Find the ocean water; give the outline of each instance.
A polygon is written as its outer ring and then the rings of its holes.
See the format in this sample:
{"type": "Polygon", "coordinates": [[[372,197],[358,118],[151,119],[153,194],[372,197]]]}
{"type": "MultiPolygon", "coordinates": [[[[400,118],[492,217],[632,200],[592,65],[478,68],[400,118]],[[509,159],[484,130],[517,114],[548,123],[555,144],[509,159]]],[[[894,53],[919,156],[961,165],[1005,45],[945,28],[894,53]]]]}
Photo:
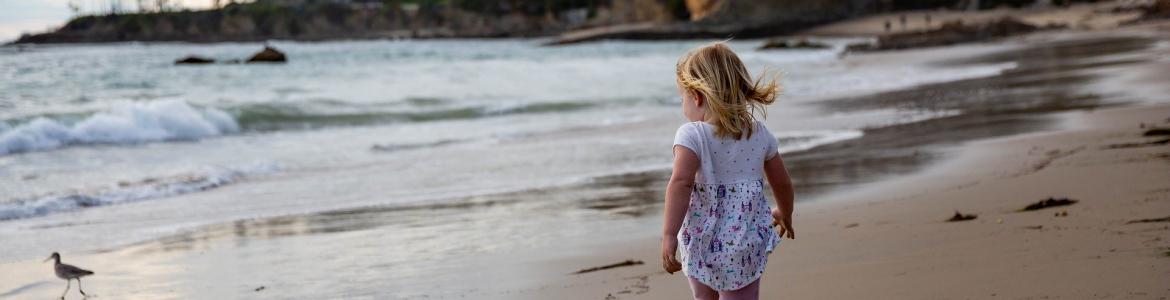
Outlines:
{"type": "MultiPolygon", "coordinates": [[[[6,236],[0,262],[42,256],[46,250],[91,251],[148,240],[201,226],[258,218],[373,206],[381,207],[430,205],[453,199],[577,184],[600,178],[669,168],[671,138],[682,119],[673,75],[678,57],[702,41],[606,42],[558,47],[540,47],[540,40],[440,40],[420,41],[273,42],[289,56],[289,64],[225,64],[177,66],[171,62],[188,54],[241,60],[260,48],[260,44],[108,44],[6,48],[0,52],[0,236],[6,236]]],[[[840,58],[840,49],[851,40],[830,40],[833,50],[756,51],[761,41],[740,40],[729,42],[753,72],[779,74],[785,91],[780,102],[769,109],[767,122],[787,153],[862,136],[862,129],[954,115],[954,111],[882,109],[833,112],[808,104],[830,98],[904,88],[921,84],[995,75],[1015,65],[1011,63],[936,65],[928,59],[911,62],[870,61],[864,64],[840,58]]]]}

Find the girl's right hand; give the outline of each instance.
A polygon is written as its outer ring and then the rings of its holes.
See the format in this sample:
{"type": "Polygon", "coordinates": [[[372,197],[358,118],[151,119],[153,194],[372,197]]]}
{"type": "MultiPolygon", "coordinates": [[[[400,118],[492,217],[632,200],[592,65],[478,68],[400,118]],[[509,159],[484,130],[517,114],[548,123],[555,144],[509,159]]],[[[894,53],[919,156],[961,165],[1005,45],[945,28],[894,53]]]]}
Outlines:
{"type": "Polygon", "coordinates": [[[678,242],[673,236],[664,236],[663,240],[662,255],[662,266],[667,273],[672,274],[681,270],[683,265],[676,259],[677,247],[678,242]]]}
{"type": "Polygon", "coordinates": [[[790,239],[795,239],[795,233],[793,229],[792,223],[791,216],[783,213],[778,209],[773,208],[771,212],[774,219],[773,226],[779,226],[778,234],[782,237],[786,237],[790,239]]]}

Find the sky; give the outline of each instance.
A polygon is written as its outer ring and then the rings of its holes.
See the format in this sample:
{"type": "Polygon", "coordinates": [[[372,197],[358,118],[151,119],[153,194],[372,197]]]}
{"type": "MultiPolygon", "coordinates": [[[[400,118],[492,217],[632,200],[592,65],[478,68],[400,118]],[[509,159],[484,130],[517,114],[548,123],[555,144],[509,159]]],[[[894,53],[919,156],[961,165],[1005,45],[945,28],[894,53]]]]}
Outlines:
{"type": "MultiPolygon", "coordinates": [[[[76,3],[82,12],[89,12],[108,11],[109,3],[121,1],[123,8],[133,10],[136,6],[137,0],[0,0],[0,43],[16,40],[23,33],[38,33],[53,29],[62,25],[72,17],[73,13],[69,8],[69,3],[76,3]]],[[[209,7],[212,0],[171,0],[182,7],[196,8],[204,8],[209,7]]]]}

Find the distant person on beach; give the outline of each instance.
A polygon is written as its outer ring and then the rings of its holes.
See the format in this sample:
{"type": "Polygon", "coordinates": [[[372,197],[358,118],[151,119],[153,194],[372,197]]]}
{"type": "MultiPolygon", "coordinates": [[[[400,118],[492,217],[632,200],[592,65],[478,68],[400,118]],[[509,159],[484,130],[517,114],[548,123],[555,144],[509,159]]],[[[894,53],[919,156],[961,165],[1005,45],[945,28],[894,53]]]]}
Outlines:
{"type": "Polygon", "coordinates": [[[907,18],[905,14],[899,16],[899,19],[901,31],[905,31],[906,30],[907,22],[907,18]]]}
{"type": "Polygon", "coordinates": [[[690,121],[679,128],[675,134],[673,171],[666,192],[662,255],[663,269],[672,274],[680,270],[688,277],[695,299],[757,299],[768,256],[778,245],[782,236],[794,238],[792,219],[794,195],[791,181],[778,152],[778,141],[763,123],[755,119],[755,113],[764,114],[767,105],[774,102],[778,92],[777,79],[761,77],[753,80],[738,56],[724,43],[715,43],[694,49],[682,57],[676,66],[676,78],[685,117],[690,121]],[[771,209],[763,192],[765,175],[777,204],[777,209],[771,209]],[[675,256],[681,253],[681,262],[675,256]]]}
{"type": "Polygon", "coordinates": [[[888,19],[887,18],[884,22],[884,28],[886,33],[890,32],[891,28],[891,21],[888,19]]]}

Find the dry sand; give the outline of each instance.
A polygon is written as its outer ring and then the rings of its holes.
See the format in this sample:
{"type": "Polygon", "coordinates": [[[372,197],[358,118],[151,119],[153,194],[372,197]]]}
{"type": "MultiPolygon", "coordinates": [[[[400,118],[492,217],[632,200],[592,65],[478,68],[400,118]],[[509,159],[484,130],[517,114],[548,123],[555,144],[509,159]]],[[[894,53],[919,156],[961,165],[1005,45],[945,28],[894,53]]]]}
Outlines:
{"type": "MultiPolygon", "coordinates": [[[[1114,145],[1148,142],[1166,138],[1142,137],[1142,123],[1170,127],[1170,105],[1156,104],[1063,114],[1066,129],[968,143],[957,157],[911,176],[828,197],[823,201],[798,204],[796,216],[797,240],[786,240],[772,257],[763,282],[762,299],[1166,299],[1170,292],[1170,222],[1126,223],[1133,220],[1170,217],[1170,144],[1110,149],[1114,145]],[[1024,212],[1016,210],[1046,197],[1067,197],[1081,201],[1071,206],[1024,212]],[[956,210],[979,216],[973,221],[945,222],[956,210]],[[1068,216],[1054,216],[1065,210],[1068,216]]],[[[573,275],[524,296],[533,299],[686,299],[690,291],[683,276],[663,274],[657,262],[659,239],[646,235],[643,239],[595,247],[595,254],[549,264],[582,268],[634,258],[647,262],[643,265],[573,275]]]]}

